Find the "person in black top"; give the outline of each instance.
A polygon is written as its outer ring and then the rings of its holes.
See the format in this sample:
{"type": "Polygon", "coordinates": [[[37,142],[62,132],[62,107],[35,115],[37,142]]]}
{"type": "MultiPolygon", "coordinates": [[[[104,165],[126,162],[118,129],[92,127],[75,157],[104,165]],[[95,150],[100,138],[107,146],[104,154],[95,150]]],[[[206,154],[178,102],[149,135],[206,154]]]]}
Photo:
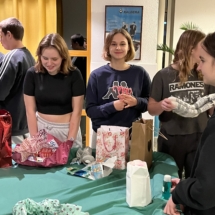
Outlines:
{"type": "Polygon", "coordinates": [[[168,107],[171,102],[168,97],[173,96],[184,101],[192,105],[200,98],[213,92],[213,90],[210,86],[206,86],[203,82],[201,72],[197,70],[197,65],[199,61],[199,49],[201,42],[205,36],[203,32],[196,30],[187,30],[182,33],[177,43],[174,55],[173,63],[167,67],[157,72],[153,78],[148,106],[148,112],[152,115],[159,115],[160,125],[160,131],[166,136],[168,140],[158,136],[158,151],[164,153],[171,155],[174,159],[178,167],[178,173],[180,178],[182,178],[183,169],[184,171],[185,178],[189,178],[199,141],[204,130],[212,110],[209,110],[202,113],[197,117],[193,118],[185,118],[172,112],[172,109],[168,107]]]}
{"type": "MultiPolygon", "coordinates": [[[[72,64],[77,67],[80,71],[83,77],[83,79],[86,86],[87,77],[86,72],[86,62],[87,64],[86,59],[87,61],[86,57],[74,57],[76,56],[72,57],[72,64]]],[[[80,34],[75,34],[71,36],[71,46],[73,50],[85,50],[85,46],[84,48],[85,42],[85,38],[80,34]]]]}
{"type": "Polygon", "coordinates": [[[27,70],[35,64],[34,59],[28,49],[24,47],[22,41],[24,34],[24,28],[18,19],[14,18],[9,18],[0,22],[0,39],[2,46],[7,50],[11,50],[4,57],[1,63],[0,60],[0,108],[5,109],[11,113],[12,119],[12,143],[21,143],[28,134],[28,128],[26,116],[26,112],[24,104],[23,95],[23,84],[24,80],[27,70]]]}
{"type": "Polygon", "coordinates": [[[85,90],[83,79],[79,70],[72,66],[66,43],[59,34],[48,34],[40,42],[36,53],[38,57],[38,60],[35,66],[29,69],[26,76],[24,84],[24,99],[26,108],[29,130],[31,136],[36,134],[39,130],[44,129],[50,134],[51,134],[63,142],[70,140],[74,141],[74,139],[77,146],[82,146],[82,140],[81,133],[79,128],[82,109],[85,90]]]}
{"type": "MultiPolygon", "coordinates": [[[[207,125],[203,133],[197,150],[196,155],[190,177],[184,180],[174,179],[172,181],[172,197],[168,201],[164,209],[164,213],[171,215],[177,215],[181,214],[176,210],[176,204],[184,205],[184,215],[211,215],[215,214],[215,185],[214,187],[215,175],[214,167],[215,159],[215,142],[214,144],[215,136],[215,115],[214,113],[208,121],[207,125]]],[[[215,86],[215,31],[214,33],[208,34],[201,44],[199,52],[200,58],[200,62],[197,69],[201,71],[203,75],[203,79],[205,84],[211,85],[215,86]]]]}

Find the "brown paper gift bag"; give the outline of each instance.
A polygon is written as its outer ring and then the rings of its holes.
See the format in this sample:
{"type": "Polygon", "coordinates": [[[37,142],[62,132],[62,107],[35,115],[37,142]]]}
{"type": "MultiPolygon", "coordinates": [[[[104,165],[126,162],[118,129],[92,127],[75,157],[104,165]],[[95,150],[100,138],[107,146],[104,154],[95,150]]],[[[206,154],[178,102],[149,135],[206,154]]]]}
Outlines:
{"type": "Polygon", "coordinates": [[[150,168],[152,161],[152,155],[153,131],[153,120],[151,119],[144,120],[142,119],[132,123],[132,134],[131,138],[130,155],[130,161],[137,160],[137,159],[140,160],[144,161],[147,163],[148,169],[150,168]]]}

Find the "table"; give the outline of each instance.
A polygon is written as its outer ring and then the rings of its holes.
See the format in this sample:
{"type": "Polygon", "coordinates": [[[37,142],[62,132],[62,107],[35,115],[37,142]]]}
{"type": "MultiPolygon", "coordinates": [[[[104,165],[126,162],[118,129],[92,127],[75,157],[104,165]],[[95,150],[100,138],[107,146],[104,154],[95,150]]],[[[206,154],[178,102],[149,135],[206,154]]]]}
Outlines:
{"type": "MultiPolygon", "coordinates": [[[[29,198],[37,202],[39,202],[47,198],[60,200],[60,203],[67,203],[76,204],[82,206],[82,211],[91,213],[89,215],[155,215],[163,215],[163,208],[166,202],[161,197],[162,184],[164,175],[168,174],[174,177],[178,176],[177,172],[178,170],[174,161],[173,158],[165,154],[157,152],[153,152],[153,163],[150,169],[150,177],[153,200],[151,204],[143,208],[129,208],[126,202],[126,170],[114,170],[112,174],[105,178],[94,181],[87,179],[74,176],[67,174],[66,167],[72,166],[68,164],[64,166],[52,168],[40,168],[21,166],[0,169],[0,215],[7,215],[12,214],[12,208],[18,201],[29,198]]],[[[70,162],[73,157],[75,157],[75,151],[71,150],[70,156],[68,161],[70,162]]]]}

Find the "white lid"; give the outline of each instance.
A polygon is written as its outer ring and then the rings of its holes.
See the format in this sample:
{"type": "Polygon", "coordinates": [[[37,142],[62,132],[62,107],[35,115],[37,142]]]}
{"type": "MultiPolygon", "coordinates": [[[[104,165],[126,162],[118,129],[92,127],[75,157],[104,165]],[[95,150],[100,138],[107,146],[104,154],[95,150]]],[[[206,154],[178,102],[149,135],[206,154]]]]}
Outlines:
{"type": "Polygon", "coordinates": [[[171,176],[169,175],[164,175],[164,181],[167,182],[171,182],[171,176]]]}

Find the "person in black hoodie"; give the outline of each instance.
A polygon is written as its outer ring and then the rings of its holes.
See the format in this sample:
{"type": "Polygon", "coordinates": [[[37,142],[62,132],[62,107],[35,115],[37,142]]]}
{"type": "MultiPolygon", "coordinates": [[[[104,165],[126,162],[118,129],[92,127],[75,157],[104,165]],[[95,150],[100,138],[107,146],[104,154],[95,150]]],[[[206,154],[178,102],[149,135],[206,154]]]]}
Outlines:
{"type": "MultiPolygon", "coordinates": [[[[184,209],[184,215],[211,215],[215,214],[215,173],[214,169],[215,157],[215,112],[208,121],[207,125],[202,135],[198,148],[191,173],[190,177],[184,180],[174,179],[172,181],[172,197],[168,201],[164,209],[164,213],[171,215],[175,215],[180,214],[176,208],[176,204],[180,204],[184,209]]],[[[201,45],[200,52],[200,62],[197,69],[202,71],[204,83],[215,86],[215,32],[207,35],[203,41],[201,45]]]]}
{"type": "Polygon", "coordinates": [[[24,28],[18,19],[11,17],[0,22],[0,41],[2,45],[6,50],[11,50],[4,57],[2,62],[0,64],[0,109],[5,109],[11,113],[12,119],[12,143],[21,143],[28,133],[27,121],[25,107],[23,97],[23,84],[24,80],[27,70],[35,64],[34,59],[28,49],[23,45],[22,41],[24,33],[24,28]]]}

